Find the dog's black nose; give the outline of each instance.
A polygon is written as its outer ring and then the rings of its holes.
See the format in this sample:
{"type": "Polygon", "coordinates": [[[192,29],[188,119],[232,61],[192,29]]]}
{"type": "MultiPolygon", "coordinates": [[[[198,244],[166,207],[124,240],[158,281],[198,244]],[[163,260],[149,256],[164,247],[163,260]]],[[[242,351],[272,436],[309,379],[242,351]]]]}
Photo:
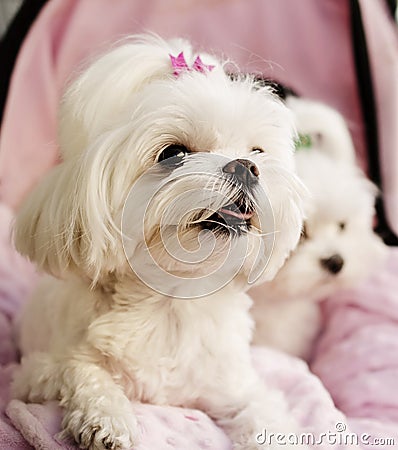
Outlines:
{"type": "Polygon", "coordinates": [[[320,262],[321,266],[328,271],[333,274],[336,274],[340,272],[343,267],[344,263],[343,259],[339,254],[335,254],[331,256],[330,257],[321,259],[320,262]]]}
{"type": "Polygon", "coordinates": [[[256,164],[249,160],[245,159],[235,159],[226,164],[223,168],[223,173],[228,173],[234,175],[237,180],[242,183],[248,185],[252,184],[256,182],[259,175],[259,170],[256,164]]]}

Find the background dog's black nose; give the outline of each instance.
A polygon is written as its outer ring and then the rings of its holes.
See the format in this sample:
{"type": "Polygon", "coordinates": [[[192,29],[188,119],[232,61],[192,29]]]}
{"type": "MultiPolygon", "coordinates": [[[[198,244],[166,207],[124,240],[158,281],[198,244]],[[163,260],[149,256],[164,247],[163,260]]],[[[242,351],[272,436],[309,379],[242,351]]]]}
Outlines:
{"type": "Polygon", "coordinates": [[[223,168],[223,172],[231,174],[235,176],[238,181],[244,184],[248,185],[256,181],[259,174],[259,170],[255,163],[249,160],[245,159],[236,159],[226,164],[223,168]]]}
{"type": "Polygon", "coordinates": [[[333,274],[336,274],[340,272],[343,267],[344,263],[343,259],[339,254],[335,254],[331,256],[330,257],[321,259],[320,262],[321,266],[328,271],[333,274]]]}

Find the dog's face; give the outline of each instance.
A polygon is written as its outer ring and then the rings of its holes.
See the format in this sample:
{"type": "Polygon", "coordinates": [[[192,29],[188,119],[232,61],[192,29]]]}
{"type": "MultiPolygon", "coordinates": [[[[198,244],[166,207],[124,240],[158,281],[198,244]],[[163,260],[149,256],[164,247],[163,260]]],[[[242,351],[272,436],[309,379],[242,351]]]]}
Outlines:
{"type": "Polygon", "coordinates": [[[302,219],[302,186],[293,172],[293,127],[289,111],[265,88],[260,88],[250,78],[230,79],[217,60],[203,56],[214,68],[199,70],[186,69],[174,75],[169,54],[183,52],[189,62],[191,50],[186,43],[147,40],[127,43],[96,62],[71,86],[64,99],[60,137],[64,160],[34,193],[21,213],[17,230],[17,246],[47,270],[59,273],[72,269],[95,279],[108,272],[123,273],[133,270],[147,285],[163,293],[182,297],[204,295],[224,286],[228,281],[254,281],[261,275],[266,279],[272,278],[299,239],[302,219]]]}
{"type": "Polygon", "coordinates": [[[143,126],[130,132],[144,137],[149,123],[163,124],[157,129],[150,129],[151,134],[145,142],[137,159],[143,162],[138,173],[131,177],[133,182],[123,220],[124,230],[126,252],[135,272],[152,286],[161,291],[176,294],[183,296],[188,292],[193,295],[220,288],[237,275],[243,274],[253,282],[265,269],[265,276],[271,277],[282,263],[297,238],[297,226],[300,222],[300,187],[292,172],[292,161],[289,154],[291,134],[288,111],[266,91],[259,91],[250,80],[231,80],[220,73],[182,75],[179,79],[155,82],[147,86],[140,94],[138,114],[144,116],[146,120],[134,119],[143,126]],[[136,198],[146,199],[142,202],[142,209],[137,209],[136,198]],[[183,287],[184,293],[180,292],[180,279],[184,280],[183,287]],[[136,226],[137,222],[144,225],[144,230],[136,226]]]}
{"type": "Polygon", "coordinates": [[[301,177],[309,189],[312,199],[309,203],[302,237],[297,247],[273,282],[272,287],[288,296],[315,298],[319,299],[340,289],[351,286],[364,277],[385,258],[386,249],[380,238],[373,232],[374,204],[376,189],[355,166],[337,162],[325,155],[312,151],[302,151],[297,155],[298,169],[301,177]]]}

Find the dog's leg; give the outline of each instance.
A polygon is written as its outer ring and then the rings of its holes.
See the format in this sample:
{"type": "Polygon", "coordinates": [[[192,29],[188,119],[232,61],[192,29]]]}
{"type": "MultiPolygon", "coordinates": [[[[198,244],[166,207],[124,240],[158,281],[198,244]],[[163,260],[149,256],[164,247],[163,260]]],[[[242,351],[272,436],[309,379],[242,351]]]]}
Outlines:
{"type": "Polygon", "coordinates": [[[63,435],[72,435],[82,449],[130,449],[137,438],[138,430],[137,422],[132,409],[132,405],[121,388],[117,385],[108,372],[96,364],[75,358],[67,361],[62,370],[60,392],[60,403],[65,409],[62,425],[64,430],[63,435]]]}
{"type": "Polygon", "coordinates": [[[35,352],[22,358],[21,364],[16,371],[14,375],[11,387],[12,397],[28,402],[34,402],[39,403],[48,400],[54,400],[58,398],[59,392],[59,366],[49,353],[35,352]]]}
{"type": "Polygon", "coordinates": [[[60,399],[60,403],[65,409],[62,425],[63,429],[61,437],[73,436],[80,448],[93,450],[98,449],[130,449],[137,437],[138,431],[136,419],[133,413],[131,404],[121,389],[114,381],[108,372],[94,363],[78,359],[54,360],[51,355],[44,353],[34,353],[23,358],[21,366],[15,376],[12,387],[14,396],[26,401],[37,402],[54,399],[60,399]]]}
{"type": "Polygon", "coordinates": [[[226,433],[232,441],[234,450],[280,449],[282,444],[284,448],[302,449],[307,447],[298,445],[289,446],[288,435],[292,433],[298,434],[299,427],[296,421],[289,412],[287,403],[282,393],[273,389],[267,389],[265,385],[259,381],[245,392],[239,389],[240,392],[220,392],[218,398],[219,404],[214,403],[206,411],[226,433]],[[285,444],[280,443],[285,439],[285,444]]]}

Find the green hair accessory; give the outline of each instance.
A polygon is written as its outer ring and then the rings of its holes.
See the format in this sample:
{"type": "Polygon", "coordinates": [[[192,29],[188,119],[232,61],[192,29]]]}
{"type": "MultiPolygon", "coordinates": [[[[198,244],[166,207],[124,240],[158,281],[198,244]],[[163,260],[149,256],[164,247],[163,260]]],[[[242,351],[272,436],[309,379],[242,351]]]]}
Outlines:
{"type": "Polygon", "coordinates": [[[295,150],[297,151],[301,149],[308,149],[312,147],[312,139],[310,135],[308,134],[303,134],[299,133],[298,136],[298,137],[295,141],[295,150]]]}

